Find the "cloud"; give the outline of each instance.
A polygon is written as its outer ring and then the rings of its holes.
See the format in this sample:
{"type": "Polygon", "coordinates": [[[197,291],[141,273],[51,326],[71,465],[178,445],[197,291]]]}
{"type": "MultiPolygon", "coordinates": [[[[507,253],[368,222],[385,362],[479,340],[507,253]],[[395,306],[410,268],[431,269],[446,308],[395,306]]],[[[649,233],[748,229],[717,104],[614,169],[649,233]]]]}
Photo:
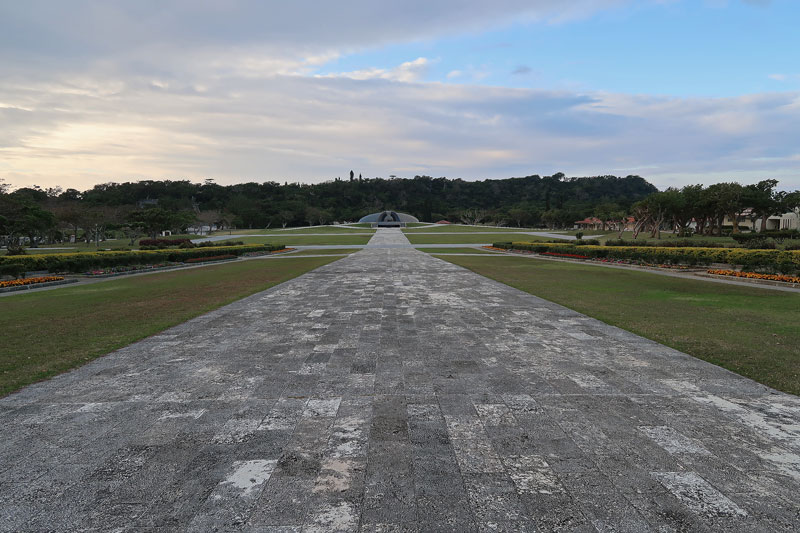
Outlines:
{"type": "Polygon", "coordinates": [[[0,92],[4,97],[0,118],[9,125],[0,138],[0,174],[15,185],[34,184],[86,187],[99,182],[149,178],[215,178],[221,183],[266,179],[314,181],[333,177],[342,169],[356,168],[366,176],[395,174],[409,176],[420,173],[471,179],[563,171],[569,174],[639,173],[661,185],[683,180],[714,181],[740,175],[744,179],[776,175],[784,186],[800,187],[796,157],[797,127],[800,122],[800,94],[773,94],[732,98],[662,98],[602,93],[590,94],[434,83],[407,83],[380,76],[367,78],[276,75],[268,79],[240,76],[186,81],[156,88],[147,80],[130,80],[120,86],[97,78],[66,79],[19,87],[0,79],[0,92]],[[193,89],[202,81],[204,91],[193,89]]]}
{"type": "Polygon", "coordinates": [[[513,21],[552,21],[573,19],[628,3],[624,0],[574,0],[566,4],[558,0],[442,0],[435,2],[416,0],[377,3],[372,0],[342,0],[337,2],[234,0],[223,2],[212,0],[141,0],[134,2],[123,0],[56,2],[45,0],[28,0],[24,2],[0,3],[0,49],[32,55],[65,57],[116,56],[133,49],[156,47],[164,52],[175,46],[184,49],[202,47],[242,47],[257,44],[293,51],[370,46],[422,38],[449,32],[462,32],[513,21]]]}
{"type": "Polygon", "coordinates": [[[384,79],[407,83],[419,81],[424,77],[431,63],[427,58],[420,57],[412,61],[405,62],[392,69],[373,68],[347,72],[323,75],[319,75],[316,77],[345,77],[358,80],[379,79],[384,79]]]}
{"type": "Polygon", "coordinates": [[[784,74],[770,74],[768,77],[773,80],[778,81],[783,81],[787,80],[788,76],[784,74]]]}
{"type": "Polygon", "coordinates": [[[317,70],[354,50],[484,28],[512,20],[537,20],[554,23],[627,3],[613,0],[581,0],[567,4],[554,0],[523,0],[378,3],[366,0],[332,3],[187,0],[126,2],[77,0],[69,3],[31,1],[0,4],[0,175],[13,184],[86,188],[95,183],[136,179],[216,179],[221,183],[269,180],[318,181],[355,168],[366,176],[430,174],[470,179],[562,171],[575,175],[640,172],[660,185],[689,180],[778,177],[787,186],[800,187],[797,155],[800,96],[794,92],[726,98],[665,98],[606,93],[532,90],[468,85],[492,71],[492,65],[465,66],[446,75],[460,84],[425,82],[434,60],[423,57],[393,65],[316,77],[317,70]]]}
{"type": "Polygon", "coordinates": [[[526,65],[519,65],[510,73],[513,75],[527,75],[531,73],[532,73],[532,68],[526,65]]]}

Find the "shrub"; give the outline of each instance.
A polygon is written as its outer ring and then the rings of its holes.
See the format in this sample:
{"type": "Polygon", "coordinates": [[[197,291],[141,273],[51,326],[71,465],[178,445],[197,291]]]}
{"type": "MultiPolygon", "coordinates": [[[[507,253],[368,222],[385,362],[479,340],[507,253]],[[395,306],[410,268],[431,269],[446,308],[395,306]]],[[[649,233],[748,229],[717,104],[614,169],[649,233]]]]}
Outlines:
{"type": "Polygon", "coordinates": [[[582,233],[584,232],[577,232],[575,235],[575,236],[577,240],[581,240],[584,234],[582,233]]]}
{"type": "Polygon", "coordinates": [[[560,253],[573,253],[588,256],[592,258],[609,258],[670,264],[703,265],[714,263],[726,263],[750,268],[784,272],[800,271],[800,251],[768,250],[754,250],[739,248],[660,247],[652,246],[595,246],[589,245],[577,247],[570,244],[514,242],[516,243],[497,243],[493,246],[500,248],[529,251],[540,253],[556,251],[560,253]]]}
{"type": "Polygon", "coordinates": [[[571,243],[577,246],[588,245],[600,245],[600,241],[596,239],[579,239],[571,243]]]}
{"type": "Polygon", "coordinates": [[[194,263],[214,261],[219,261],[224,260],[233,259],[238,256],[230,254],[224,254],[226,255],[213,256],[193,258],[188,259],[184,262],[189,263],[194,263]]]}
{"type": "Polygon", "coordinates": [[[10,265],[17,265],[21,272],[45,270],[52,272],[83,272],[96,268],[105,268],[117,266],[141,264],[145,265],[166,262],[182,262],[192,258],[217,256],[227,254],[238,256],[247,252],[271,251],[283,249],[284,245],[244,245],[238,246],[183,249],[172,249],[108,252],[88,252],[23,256],[0,256],[0,268],[4,269],[10,265]]]}
{"type": "Polygon", "coordinates": [[[727,247],[724,243],[709,241],[704,241],[685,239],[668,240],[652,242],[644,240],[642,241],[637,241],[618,239],[610,239],[605,242],[605,246],[630,246],[663,247],[679,248],[684,247],[720,248],[727,247]]]}
{"type": "Polygon", "coordinates": [[[203,247],[201,248],[210,247],[228,246],[245,245],[244,241],[239,241],[227,240],[225,241],[206,241],[196,244],[197,247],[203,247]]]}
{"type": "Polygon", "coordinates": [[[159,248],[164,248],[172,246],[190,247],[194,247],[194,245],[189,238],[187,239],[142,239],[138,242],[140,247],[159,248]]]}

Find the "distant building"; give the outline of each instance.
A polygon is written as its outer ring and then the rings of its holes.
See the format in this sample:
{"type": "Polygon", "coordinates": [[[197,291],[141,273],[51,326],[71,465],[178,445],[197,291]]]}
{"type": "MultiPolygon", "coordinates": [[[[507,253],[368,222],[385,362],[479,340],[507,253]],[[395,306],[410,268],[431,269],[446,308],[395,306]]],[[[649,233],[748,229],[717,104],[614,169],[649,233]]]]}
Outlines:
{"type": "Polygon", "coordinates": [[[579,221],[574,221],[574,229],[603,229],[603,221],[596,217],[589,217],[579,221]]]}
{"type": "MultiPolygon", "coordinates": [[[[800,213],[796,210],[777,215],[774,215],[767,218],[766,225],[766,231],[787,230],[800,229],[800,213]]],[[[737,214],[736,220],[740,230],[761,231],[761,218],[753,218],[752,209],[748,208],[737,214]]],[[[733,223],[730,217],[726,215],[723,220],[723,226],[732,226],[733,223]]]]}
{"type": "Polygon", "coordinates": [[[361,218],[358,223],[370,223],[374,227],[405,227],[407,223],[416,223],[420,221],[417,218],[404,213],[399,213],[392,211],[382,211],[384,212],[374,213],[361,218]]]}
{"type": "Polygon", "coordinates": [[[141,200],[137,201],[137,207],[141,209],[154,207],[158,205],[158,199],[152,199],[148,197],[148,198],[141,200]]]}

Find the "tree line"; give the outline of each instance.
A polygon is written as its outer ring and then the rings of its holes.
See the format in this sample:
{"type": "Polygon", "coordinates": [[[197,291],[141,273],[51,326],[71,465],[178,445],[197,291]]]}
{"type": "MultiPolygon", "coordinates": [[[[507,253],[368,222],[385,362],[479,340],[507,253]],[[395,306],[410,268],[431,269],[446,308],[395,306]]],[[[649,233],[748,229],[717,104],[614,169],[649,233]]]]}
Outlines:
{"type": "Polygon", "coordinates": [[[800,209],[800,191],[789,192],[777,190],[778,180],[766,179],[755,184],[743,185],[736,182],[722,182],[705,187],[701,185],[688,185],[681,188],[672,188],[652,194],[632,206],[630,213],[635,220],[634,238],[644,229],[649,230],[652,237],[660,237],[660,231],[665,228],[673,230],[680,236],[689,236],[694,233],[706,235],[722,235],[725,230],[735,234],[740,232],[740,218],[748,219],[754,228],[762,232],[766,230],[768,218],[800,209]],[[730,224],[730,228],[725,227],[726,216],[730,224]]]}
{"type": "Polygon", "coordinates": [[[637,233],[645,228],[654,234],[669,226],[687,235],[691,225],[696,232],[721,234],[726,214],[732,221],[734,233],[738,231],[738,217],[745,211],[755,220],[798,208],[800,193],[779,192],[777,180],[764,180],[749,186],[732,182],[671,188],[661,192],[640,176],[567,177],[563,174],[477,181],[419,176],[410,179],[356,178],[352,170],[349,179],[336,179],[316,184],[264,182],[221,185],[210,179],[200,183],[166,180],[99,184],[87,190],[29,187],[12,190],[0,181],[0,234],[8,242],[18,242],[21,237],[33,246],[40,242],[58,242],[71,238],[98,242],[111,234],[135,239],[145,235],[153,237],[164,230],[183,233],[192,226],[206,225],[221,228],[264,228],[354,222],[367,214],[387,209],[408,213],[424,221],[445,220],[464,223],[523,226],[572,227],[575,221],[594,215],[604,223],[634,217],[637,233]]]}
{"type": "Polygon", "coordinates": [[[544,224],[567,225],[594,212],[598,204],[625,211],[638,201],[658,190],[640,176],[567,177],[563,174],[477,181],[419,176],[410,179],[356,178],[351,171],[350,179],[336,179],[316,184],[264,182],[221,186],[210,179],[201,183],[165,180],[99,184],[87,190],[29,187],[10,191],[8,187],[0,188],[0,233],[10,241],[23,237],[33,244],[65,240],[71,236],[88,241],[103,239],[109,232],[134,238],[167,230],[182,232],[194,225],[243,228],[287,227],[358,221],[363,215],[387,209],[408,213],[422,220],[528,226],[544,224]]]}

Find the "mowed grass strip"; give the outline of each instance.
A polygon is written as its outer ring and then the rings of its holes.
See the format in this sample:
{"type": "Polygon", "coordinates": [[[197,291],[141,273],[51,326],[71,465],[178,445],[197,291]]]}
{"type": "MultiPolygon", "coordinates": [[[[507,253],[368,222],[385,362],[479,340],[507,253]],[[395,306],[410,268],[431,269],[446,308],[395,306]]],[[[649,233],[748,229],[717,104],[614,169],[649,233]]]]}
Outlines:
{"type": "Polygon", "coordinates": [[[465,254],[463,253],[472,254],[489,254],[494,253],[487,250],[479,248],[471,248],[467,247],[461,248],[447,248],[444,247],[440,248],[418,248],[418,250],[428,253],[435,254],[450,254],[454,253],[465,254]]]}
{"type": "Polygon", "coordinates": [[[287,255],[287,257],[291,256],[322,255],[336,255],[351,254],[359,251],[362,249],[340,248],[333,249],[313,249],[297,251],[287,255]]]}
{"type": "Polygon", "coordinates": [[[800,395],[800,294],[669,277],[655,274],[579,264],[538,260],[521,257],[496,256],[492,257],[442,256],[441,258],[485,276],[723,367],[779,390],[800,395]]]}
{"type": "Polygon", "coordinates": [[[298,258],[291,260],[251,260],[177,271],[130,277],[86,285],[25,294],[16,294],[0,298],[0,327],[5,334],[0,348],[0,397],[26,385],[52,376],[78,366],[100,356],[212,310],[273,286],[337,259],[331,258],[298,258]]]}
{"type": "Polygon", "coordinates": [[[253,235],[269,235],[304,234],[337,234],[360,233],[373,233],[376,231],[368,226],[364,227],[338,226],[325,226],[297,228],[275,228],[263,229],[222,231],[212,232],[211,236],[232,236],[230,237],[253,235]]]}
{"type": "Polygon", "coordinates": [[[472,226],[451,224],[453,225],[440,224],[435,226],[419,227],[409,226],[402,231],[405,233],[423,233],[421,234],[443,232],[458,233],[481,232],[491,232],[504,233],[520,231],[548,231],[546,230],[537,230],[530,228],[498,227],[492,226],[472,226]]]}
{"type": "Polygon", "coordinates": [[[370,235],[355,235],[341,234],[319,235],[283,234],[284,235],[266,236],[242,236],[231,239],[237,241],[242,241],[247,244],[283,244],[287,246],[318,245],[362,245],[367,244],[371,237],[370,235]]]}
{"type": "Polygon", "coordinates": [[[412,233],[405,234],[411,244],[489,244],[497,242],[529,242],[547,240],[547,239],[532,235],[508,233],[476,234],[465,233],[461,234],[442,234],[432,233],[428,234],[412,233]]]}

